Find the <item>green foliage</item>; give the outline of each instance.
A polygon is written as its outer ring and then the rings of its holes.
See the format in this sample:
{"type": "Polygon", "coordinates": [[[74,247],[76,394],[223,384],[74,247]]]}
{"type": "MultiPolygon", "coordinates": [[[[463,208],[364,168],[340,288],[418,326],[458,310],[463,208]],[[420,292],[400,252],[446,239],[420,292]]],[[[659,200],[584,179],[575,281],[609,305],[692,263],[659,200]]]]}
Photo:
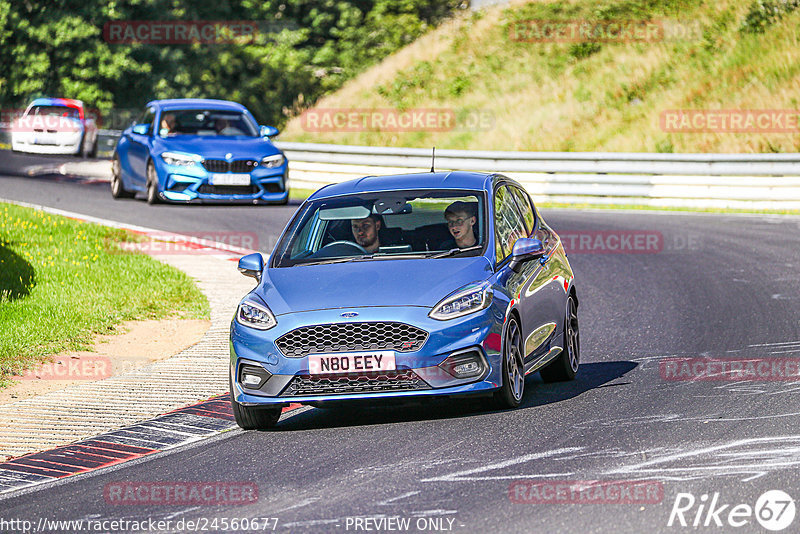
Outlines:
{"type": "Polygon", "coordinates": [[[106,115],[111,109],[141,109],[147,100],[159,98],[199,97],[235,99],[250,108],[260,122],[282,125],[287,115],[342,85],[348,79],[420,36],[459,6],[456,0],[234,0],[212,3],[200,3],[189,0],[162,0],[127,2],[53,0],[46,2],[0,0],[0,51],[4,59],[0,68],[0,102],[5,107],[23,107],[35,96],[60,96],[80,99],[106,115]],[[147,44],[115,44],[104,41],[103,28],[107,22],[135,20],[254,21],[261,29],[250,42],[205,44],[201,43],[167,45],[147,44]]]}
{"type": "Polygon", "coordinates": [[[749,33],[764,33],[768,27],[781,20],[784,16],[800,7],[800,0],[755,0],[751,5],[740,28],[742,32],[749,33]]]}

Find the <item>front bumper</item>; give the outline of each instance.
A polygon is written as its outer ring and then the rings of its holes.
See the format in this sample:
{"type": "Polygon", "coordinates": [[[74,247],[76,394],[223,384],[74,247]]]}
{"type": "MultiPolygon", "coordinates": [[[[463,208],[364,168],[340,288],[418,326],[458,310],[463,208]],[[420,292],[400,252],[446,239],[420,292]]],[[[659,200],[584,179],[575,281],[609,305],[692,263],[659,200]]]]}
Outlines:
{"type": "Polygon", "coordinates": [[[167,165],[162,162],[157,168],[162,186],[161,196],[165,200],[172,202],[199,203],[228,203],[261,204],[285,203],[289,194],[287,164],[271,169],[264,168],[255,170],[250,173],[250,184],[242,186],[216,186],[211,184],[211,173],[202,167],[186,168],[167,165]]]}
{"type": "Polygon", "coordinates": [[[278,316],[278,325],[269,331],[260,331],[232,322],[230,349],[231,362],[230,371],[234,397],[238,403],[247,406],[353,400],[404,399],[416,397],[446,396],[485,393],[497,389],[501,384],[500,334],[502,327],[502,313],[490,306],[486,310],[451,321],[437,321],[428,317],[429,308],[417,307],[386,307],[325,310],[295,313],[278,316]],[[425,330],[429,334],[425,343],[418,350],[410,352],[395,352],[396,373],[411,377],[414,385],[411,389],[355,391],[351,389],[331,394],[297,394],[309,390],[297,384],[308,386],[315,381],[355,382],[374,379],[370,384],[391,379],[392,373],[347,373],[324,375],[310,375],[308,356],[287,358],[273,342],[284,334],[302,326],[352,322],[403,322],[404,323],[425,330]],[[485,364],[481,374],[470,378],[457,378],[438,366],[452,355],[466,352],[479,354],[485,364]],[[245,387],[237,380],[241,365],[256,365],[267,371],[270,376],[257,390],[245,387]],[[342,320],[341,313],[354,312],[359,314],[358,320],[342,320]]]}
{"type": "Polygon", "coordinates": [[[37,133],[27,132],[12,132],[11,139],[12,150],[19,152],[42,154],[72,155],[77,153],[80,147],[82,138],[80,132],[37,133]]]}

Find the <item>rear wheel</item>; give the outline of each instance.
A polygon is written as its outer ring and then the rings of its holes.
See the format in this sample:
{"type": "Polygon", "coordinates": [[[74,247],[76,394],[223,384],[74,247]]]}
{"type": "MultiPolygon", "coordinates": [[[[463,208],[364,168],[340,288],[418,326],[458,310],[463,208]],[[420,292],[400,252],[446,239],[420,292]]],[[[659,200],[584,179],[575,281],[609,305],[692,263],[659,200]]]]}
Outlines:
{"type": "Polygon", "coordinates": [[[525,379],[522,346],[522,337],[518,320],[513,315],[509,320],[503,344],[503,352],[502,369],[503,383],[500,389],[494,395],[494,399],[497,405],[502,408],[517,408],[520,404],[524,393],[525,379]]]}
{"type": "Polygon", "coordinates": [[[91,158],[95,158],[97,157],[98,145],[98,140],[96,135],[95,137],[92,146],[91,150],[89,152],[89,157],[91,158]]]}
{"type": "Polygon", "coordinates": [[[544,368],[540,370],[540,374],[544,382],[553,382],[573,380],[577,373],[579,367],[580,355],[580,345],[579,328],[577,312],[577,304],[573,296],[569,295],[567,301],[563,340],[563,349],[560,355],[544,368]]]}
{"type": "Polygon", "coordinates": [[[243,406],[236,402],[234,395],[234,389],[229,380],[230,390],[230,400],[235,420],[238,426],[245,430],[263,430],[273,428],[277,423],[281,415],[282,407],[253,407],[243,406]]]}
{"type": "Polygon", "coordinates": [[[151,205],[159,203],[160,199],[158,188],[158,179],[154,164],[152,161],[148,161],[146,174],[147,178],[147,203],[151,205]]]}
{"type": "Polygon", "coordinates": [[[112,163],[111,191],[112,197],[116,199],[127,198],[133,198],[136,194],[125,189],[121,176],[121,165],[118,154],[115,154],[112,163]]]}

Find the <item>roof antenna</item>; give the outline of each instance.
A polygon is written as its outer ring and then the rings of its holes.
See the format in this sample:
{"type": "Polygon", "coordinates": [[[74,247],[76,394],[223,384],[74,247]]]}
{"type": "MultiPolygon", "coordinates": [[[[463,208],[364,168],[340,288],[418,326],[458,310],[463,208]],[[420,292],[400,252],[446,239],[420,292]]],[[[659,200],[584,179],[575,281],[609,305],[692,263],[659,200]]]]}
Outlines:
{"type": "Polygon", "coordinates": [[[429,172],[433,173],[435,172],[434,168],[435,158],[435,145],[432,149],[432,160],[431,171],[429,172]]]}

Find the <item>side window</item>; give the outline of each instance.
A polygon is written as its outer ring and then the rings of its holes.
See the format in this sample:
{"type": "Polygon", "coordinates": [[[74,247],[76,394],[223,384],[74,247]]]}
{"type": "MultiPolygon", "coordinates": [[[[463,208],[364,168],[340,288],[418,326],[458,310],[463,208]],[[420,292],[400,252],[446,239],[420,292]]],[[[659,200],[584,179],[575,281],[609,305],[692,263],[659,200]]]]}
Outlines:
{"type": "Polygon", "coordinates": [[[528,236],[525,225],[511,193],[506,186],[502,186],[496,190],[494,204],[495,212],[495,232],[497,261],[498,263],[505,259],[510,254],[517,239],[528,236]]]}
{"type": "Polygon", "coordinates": [[[155,116],[155,110],[152,108],[148,108],[139,119],[135,124],[146,124],[152,128],[154,122],[155,116]]]}
{"type": "Polygon", "coordinates": [[[515,186],[507,186],[509,190],[514,197],[521,212],[527,230],[526,235],[530,235],[533,230],[535,218],[528,195],[527,193],[515,186]]]}

